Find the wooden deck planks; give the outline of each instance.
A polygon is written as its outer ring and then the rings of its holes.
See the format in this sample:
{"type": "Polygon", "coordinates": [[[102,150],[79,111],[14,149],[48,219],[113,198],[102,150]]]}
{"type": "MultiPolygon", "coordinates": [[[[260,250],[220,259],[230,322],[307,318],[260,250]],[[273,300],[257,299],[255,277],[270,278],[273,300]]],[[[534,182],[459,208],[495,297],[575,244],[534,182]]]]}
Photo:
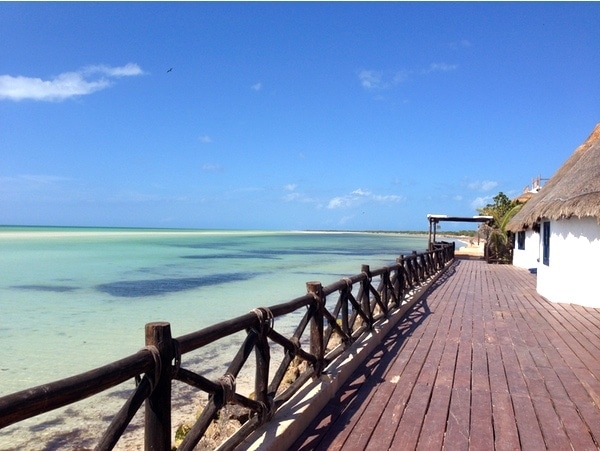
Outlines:
{"type": "Polygon", "coordinates": [[[511,266],[490,265],[478,260],[459,260],[450,269],[451,276],[444,278],[410,314],[410,321],[400,324],[314,421],[292,449],[342,449],[346,450],[421,449],[483,450],[494,449],[599,449],[600,438],[600,310],[565,304],[551,304],[535,292],[535,275],[511,266]]]}

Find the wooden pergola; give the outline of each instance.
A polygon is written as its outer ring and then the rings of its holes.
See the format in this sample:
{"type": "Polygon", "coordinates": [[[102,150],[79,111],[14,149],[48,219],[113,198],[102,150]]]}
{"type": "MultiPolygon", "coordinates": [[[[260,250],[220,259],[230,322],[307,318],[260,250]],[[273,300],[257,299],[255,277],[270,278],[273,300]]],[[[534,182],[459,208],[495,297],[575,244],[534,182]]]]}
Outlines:
{"type": "Polygon", "coordinates": [[[427,216],[429,223],[428,247],[430,251],[436,241],[436,234],[437,226],[439,222],[471,222],[486,223],[489,225],[493,224],[494,218],[491,216],[480,216],[464,217],[443,215],[433,214],[428,214],[427,216]]]}

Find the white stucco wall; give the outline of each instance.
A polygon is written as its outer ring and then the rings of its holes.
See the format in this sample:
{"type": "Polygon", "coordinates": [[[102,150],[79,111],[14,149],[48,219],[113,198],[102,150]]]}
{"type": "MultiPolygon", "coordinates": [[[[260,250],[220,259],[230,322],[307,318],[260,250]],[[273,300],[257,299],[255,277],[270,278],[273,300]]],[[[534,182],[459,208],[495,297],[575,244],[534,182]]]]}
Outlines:
{"type": "Polygon", "coordinates": [[[550,230],[550,241],[549,266],[542,264],[542,252],[540,243],[540,261],[537,274],[537,292],[552,302],[565,302],[600,308],[600,226],[595,218],[589,218],[551,221],[550,230]]]}
{"type": "Polygon", "coordinates": [[[540,254],[540,234],[531,230],[527,230],[525,233],[525,250],[519,250],[518,248],[517,239],[515,235],[513,254],[513,265],[519,267],[527,269],[538,268],[538,261],[540,254]]]}

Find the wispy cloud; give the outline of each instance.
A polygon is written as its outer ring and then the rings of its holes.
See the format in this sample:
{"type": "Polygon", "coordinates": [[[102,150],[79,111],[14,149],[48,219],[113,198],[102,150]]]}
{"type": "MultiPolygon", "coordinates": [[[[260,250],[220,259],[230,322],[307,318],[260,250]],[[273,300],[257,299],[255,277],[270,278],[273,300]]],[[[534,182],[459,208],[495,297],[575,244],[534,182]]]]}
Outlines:
{"type": "Polygon", "coordinates": [[[471,203],[471,207],[475,210],[477,210],[484,207],[492,201],[492,196],[482,196],[474,199],[471,203]]]}
{"type": "Polygon", "coordinates": [[[358,76],[362,86],[366,89],[375,89],[379,88],[380,89],[386,87],[387,83],[382,82],[382,73],[377,71],[371,70],[361,70],[358,76]]]}
{"type": "Polygon", "coordinates": [[[48,184],[65,181],[70,179],[65,177],[52,175],[30,174],[23,174],[25,175],[20,175],[13,177],[6,177],[2,179],[7,180],[20,180],[33,183],[40,184],[48,184]]]}
{"type": "Polygon", "coordinates": [[[343,217],[339,219],[338,224],[340,225],[344,225],[351,221],[354,217],[353,215],[349,215],[347,216],[343,216],[343,217]]]}
{"type": "Polygon", "coordinates": [[[16,101],[24,100],[49,101],[61,101],[69,98],[88,95],[106,88],[112,85],[114,79],[129,76],[135,76],[143,74],[142,69],[136,64],[130,63],[120,67],[114,67],[103,65],[89,66],[73,72],[66,72],[47,80],[37,78],[22,76],[0,75],[0,99],[6,99],[16,101]]]}
{"type": "Polygon", "coordinates": [[[206,163],[202,165],[202,170],[206,172],[221,172],[222,170],[222,166],[217,164],[210,163],[206,163]]]}
{"type": "Polygon", "coordinates": [[[298,185],[291,183],[284,185],[283,189],[285,192],[283,199],[286,202],[297,202],[308,203],[315,202],[315,200],[307,195],[303,193],[296,191],[298,185]]]}
{"type": "Polygon", "coordinates": [[[374,194],[370,191],[359,188],[346,195],[332,198],[328,203],[327,208],[331,209],[346,208],[351,208],[370,201],[381,202],[399,202],[405,199],[404,197],[396,195],[384,195],[374,194]]]}
{"type": "Polygon", "coordinates": [[[399,70],[401,71],[397,71],[393,74],[392,81],[393,84],[397,84],[405,82],[409,77],[410,73],[410,71],[406,70],[399,70]]]}
{"type": "Polygon", "coordinates": [[[28,201],[32,200],[39,201],[50,201],[52,202],[66,199],[79,198],[85,195],[80,188],[73,189],[74,184],[78,182],[70,178],[55,175],[39,174],[19,174],[21,175],[4,176],[0,176],[0,197],[4,201],[28,201]]]}
{"type": "Polygon", "coordinates": [[[412,75],[417,74],[425,75],[435,72],[450,72],[458,69],[458,65],[441,62],[436,63],[431,63],[428,67],[417,70],[404,69],[393,71],[370,70],[364,69],[358,72],[358,78],[360,83],[363,88],[370,91],[390,89],[407,81],[412,75]]]}
{"type": "Polygon", "coordinates": [[[79,71],[85,75],[92,76],[96,74],[102,74],[109,77],[113,77],[118,78],[126,76],[134,76],[141,75],[144,73],[137,64],[129,63],[124,66],[118,67],[112,67],[104,65],[98,65],[88,66],[79,71]]]}
{"type": "Polygon", "coordinates": [[[381,89],[386,89],[403,82],[405,82],[411,72],[404,70],[388,73],[382,71],[372,70],[362,70],[358,73],[358,77],[363,88],[370,90],[381,89]]]}
{"type": "Polygon", "coordinates": [[[468,48],[472,46],[472,43],[467,39],[462,39],[462,40],[455,42],[453,42],[449,43],[449,47],[454,50],[456,50],[460,48],[468,48]]]}
{"type": "Polygon", "coordinates": [[[485,180],[483,181],[475,181],[468,184],[468,188],[479,191],[489,191],[497,187],[498,186],[498,182],[494,181],[485,180]]]}
{"type": "Polygon", "coordinates": [[[256,91],[260,91],[262,88],[262,83],[260,82],[258,82],[251,86],[252,91],[253,90],[256,91]]]}
{"type": "Polygon", "coordinates": [[[21,175],[0,177],[0,190],[10,188],[16,187],[20,189],[32,190],[43,189],[71,180],[71,179],[61,176],[34,174],[25,174],[21,175]]]}
{"type": "Polygon", "coordinates": [[[456,70],[459,66],[455,64],[449,64],[445,63],[441,62],[443,63],[431,63],[428,68],[423,70],[423,73],[428,74],[434,72],[450,72],[456,70]]]}
{"type": "Polygon", "coordinates": [[[301,201],[299,202],[306,201],[306,196],[301,193],[297,192],[289,192],[283,196],[283,200],[286,202],[301,201]]]}
{"type": "Polygon", "coordinates": [[[211,137],[207,135],[202,135],[204,136],[200,136],[199,139],[202,143],[212,143],[213,141],[211,137]]]}

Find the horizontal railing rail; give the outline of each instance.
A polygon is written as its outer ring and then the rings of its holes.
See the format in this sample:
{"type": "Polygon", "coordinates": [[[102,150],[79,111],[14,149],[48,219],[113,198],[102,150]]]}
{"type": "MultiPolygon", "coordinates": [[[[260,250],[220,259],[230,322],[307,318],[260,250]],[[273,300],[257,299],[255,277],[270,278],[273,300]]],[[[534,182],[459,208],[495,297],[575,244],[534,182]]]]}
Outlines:
{"type": "Polygon", "coordinates": [[[337,281],[325,287],[319,282],[307,282],[307,294],[287,302],[268,307],[260,307],[246,314],[176,338],[171,337],[170,323],[160,322],[146,324],[145,348],[134,354],[112,363],[78,375],[11,394],[0,398],[0,429],[100,393],[133,378],[138,382],[100,439],[96,449],[107,450],[114,448],[141,406],[145,404],[144,433],[145,449],[170,450],[172,445],[171,402],[173,381],[178,381],[207,394],[209,400],[177,448],[181,450],[192,450],[200,441],[213,421],[227,404],[235,404],[248,411],[248,420],[221,445],[221,449],[234,449],[251,433],[271,419],[279,407],[293,396],[307,380],[320,376],[332,361],[351,347],[356,340],[399,308],[408,303],[412,294],[447,267],[454,257],[454,243],[443,243],[430,251],[399,257],[393,265],[372,270],[364,264],[360,273],[337,281]],[[222,376],[214,380],[184,365],[183,356],[241,332],[246,334],[243,342],[222,376]],[[244,395],[236,390],[236,381],[245,364],[254,368],[254,395],[244,395]],[[290,337],[275,328],[275,319],[297,312],[304,312],[290,337]],[[288,386],[282,384],[294,361],[304,362],[304,369],[296,371],[295,378],[288,386]],[[280,346],[280,361],[273,361],[271,351],[275,346],[280,346]],[[254,365],[247,362],[252,353],[255,357],[254,365]],[[278,368],[270,378],[271,366],[278,368]]]}

